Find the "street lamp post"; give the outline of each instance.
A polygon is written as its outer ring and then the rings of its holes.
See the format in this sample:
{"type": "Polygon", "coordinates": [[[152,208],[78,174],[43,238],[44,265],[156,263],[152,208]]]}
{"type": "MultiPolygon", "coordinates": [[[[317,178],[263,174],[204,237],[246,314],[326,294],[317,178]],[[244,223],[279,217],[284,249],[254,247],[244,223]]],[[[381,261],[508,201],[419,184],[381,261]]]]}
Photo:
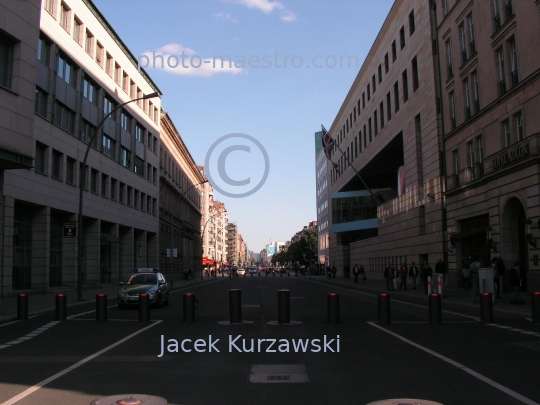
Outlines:
{"type": "Polygon", "coordinates": [[[93,132],[89,140],[85,153],[80,172],[79,183],[79,196],[78,219],[78,242],[77,263],[78,267],[77,278],[77,288],[78,292],[77,296],[79,301],[82,301],[83,271],[84,250],[83,235],[83,192],[85,187],[86,171],[86,164],[90,149],[97,135],[99,130],[107,119],[114,113],[121,108],[130,103],[141,100],[159,97],[159,93],[155,92],[141,97],[130,100],[121,104],[105,115],[93,132]]]}
{"type": "MultiPolygon", "coordinates": [[[[173,247],[173,235],[174,219],[174,215],[171,207],[171,211],[169,214],[171,217],[170,239],[170,258],[169,256],[170,262],[170,285],[172,288],[173,284],[172,269],[173,247]]],[[[205,180],[199,183],[193,185],[181,193],[178,199],[182,197],[189,191],[195,187],[202,184],[209,182],[206,178],[205,180]]]]}
{"type": "MultiPolygon", "coordinates": [[[[226,213],[227,211],[225,208],[223,211],[219,211],[214,214],[208,218],[208,219],[203,227],[203,229],[201,235],[203,239],[203,243],[204,241],[204,235],[205,229],[209,221],[215,216],[219,214],[226,213]]],[[[215,250],[214,252],[214,260],[215,258],[215,250]]],[[[201,281],[202,279],[202,274],[201,276],[201,281]]],[[[203,255],[204,257],[204,254],[203,255]]]]}

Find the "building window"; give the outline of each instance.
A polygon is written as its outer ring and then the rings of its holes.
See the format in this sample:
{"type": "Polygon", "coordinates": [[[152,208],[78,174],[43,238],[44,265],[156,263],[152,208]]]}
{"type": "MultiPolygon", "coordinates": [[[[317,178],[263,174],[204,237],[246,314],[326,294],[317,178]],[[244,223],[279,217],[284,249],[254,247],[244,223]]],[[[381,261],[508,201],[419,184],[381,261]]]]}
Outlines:
{"type": "Polygon", "coordinates": [[[35,92],[35,112],[45,118],[46,118],[47,108],[47,102],[48,94],[42,90],[40,88],[36,87],[35,92]]]}
{"type": "Polygon", "coordinates": [[[107,52],[106,54],[105,65],[105,70],[107,74],[111,77],[112,77],[113,73],[113,59],[111,55],[107,52]]]}
{"type": "Polygon", "coordinates": [[[501,26],[500,6],[499,3],[500,0],[493,0],[493,2],[494,10],[493,8],[494,14],[494,30],[497,31],[501,26]]]}
{"type": "Polygon", "coordinates": [[[500,95],[504,95],[506,92],[506,80],[504,63],[504,52],[502,47],[497,50],[498,67],[499,83],[499,87],[500,95]]]}
{"type": "MultiPolygon", "coordinates": [[[[38,40],[38,51],[37,56],[38,60],[42,62],[45,66],[49,67],[49,60],[50,44],[45,38],[41,37],[38,40]]],[[[0,45],[1,43],[1,37],[0,39],[0,45]]]]}
{"type": "Polygon", "coordinates": [[[109,176],[102,174],[101,177],[101,196],[107,198],[108,198],[109,192],[109,176]]]}
{"type": "Polygon", "coordinates": [[[468,59],[467,54],[467,43],[465,30],[465,26],[463,23],[459,26],[460,40],[460,44],[462,59],[461,61],[463,65],[468,59]]]}
{"type": "Polygon", "coordinates": [[[388,53],[386,53],[384,58],[385,70],[385,74],[388,74],[389,70],[389,58],[388,53]]]}
{"type": "Polygon", "coordinates": [[[119,202],[123,204],[125,203],[125,184],[121,182],[119,184],[119,202]]]}
{"type": "Polygon", "coordinates": [[[480,111],[479,90],[478,73],[476,69],[472,74],[472,77],[474,89],[474,114],[476,114],[480,111]]]}
{"type": "Polygon", "coordinates": [[[72,62],[63,55],[61,53],[58,57],[57,71],[57,75],[67,83],[74,87],[76,83],[76,71],[72,62]]]}
{"type": "Polygon", "coordinates": [[[375,109],[374,114],[374,133],[376,137],[378,134],[378,123],[377,112],[375,109]]]}
{"type": "Polygon", "coordinates": [[[127,205],[131,207],[132,205],[132,187],[128,186],[127,188],[127,192],[126,201],[127,205]]]}
{"type": "Polygon", "coordinates": [[[112,201],[116,201],[117,199],[117,180],[113,178],[111,178],[110,187],[110,198],[112,201]]]}
{"type": "Polygon", "coordinates": [[[122,109],[120,124],[121,128],[130,133],[131,129],[131,117],[123,110],[122,109]]]}
{"type": "Polygon", "coordinates": [[[465,107],[465,118],[466,120],[470,118],[471,118],[472,114],[471,115],[470,95],[470,91],[469,80],[467,77],[463,82],[464,105],[465,107]]]}
{"type": "Polygon", "coordinates": [[[524,139],[524,132],[523,119],[523,115],[521,111],[514,115],[516,125],[516,129],[517,139],[518,142],[524,139]]]}
{"type": "Polygon", "coordinates": [[[467,15],[467,23],[469,39],[469,47],[470,55],[472,56],[476,51],[475,37],[474,30],[474,22],[472,14],[467,15]]]}
{"type": "Polygon", "coordinates": [[[91,169],[90,182],[90,189],[92,193],[97,193],[98,191],[98,171],[94,169],[91,169]]]}
{"type": "Polygon", "coordinates": [[[66,166],[66,183],[73,185],[75,185],[75,168],[76,162],[73,158],[67,157],[66,166]]]}
{"type": "Polygon", "coordinates": [[[454,91],[449,94],[450,114],[450,118],[451,120],[450,125],[452,131],[456,128],[456,111],[455,100],[454,91]]]}
{"type": "Polygon", "coordinates": [[[412,61],[412,66],[413,86],[413,92],[417,90],[419,86],[419,79],[418,70],[417,57],[415,56],[412,61]]]}
{"type": "Polygon", "coordinates": [[[59,22],[62,28],[64,28],[69,34],[70,26],[70,8],[63,2],[62,1],[60,13],[60,18],[59,22]]]}
{"type": "Polygon", "coordinates": [[[469,141],[468,143],[467,141],[467,153],[468,163],[468,167],[472,168],[473,167],[475,163],[474,148],[473,141],[469,141]]]}
{"type": "Polygon", "coordinates": [[[53,149],[52,154],[52,166],[51,177],[56,178],[54,179],[62,180],[62,167],[63,157],[62,153],[59,152],[53,149]]]}
{"type": "Polygon", "coordinates": [[[509,119],[505,119],[502,124],[503,130],[503,144],[505,148],[510,146],[511,144],[511,136],[510,123],[509,119]]]}
{"type": "Polygon", "coordinates": [[[126,149],[123,147],[121,147],[120,156],[120,164],[121,164],[126,167],[130,168],[131,164],[131,152],[126,149]]]}
{"type": "Polygon", "coordinates": [[[407,70],[405,69],[406,70],[402,73],[403,91],[403,98],[405,104],[407,102],[409,97],[408,94],[408,81],[407,70]]]}
{"type": "Polygon", "coordinates": [[[109,137],[103,134],[102,139],[102,153],[111,158],[114,158],[115,154],[115,141],[113,140],[109,137]]]}
{"type": "MultiPolygon", "coordinates": [[[[103,99],[103,109],[104,115],[108,115],[112,113],[112,112],[116,107],[116,102],[108,96],[105,96],[103,99]]],[[[114,116],[109,117],[114,120],[114,116]]]]}
{"type": "Polygon", "coordinates": [[[382,67],[380,64],[378,67],[378,79],[379,85],[382,81],[382,67]]]}
{"type": "Polygon", "coordinates": [[[134,190],[134,195],[133,199],[134,203],[134,207],[135,209],[139,209],[139,192],[138,190],[134,190]]]}
{"type": "Polygon", "coordinates": [[[391,119],[392,114],[391,111],[391,97],[390,92],[388,92],[386,97],[386,101],[387,105],[386,104],[387,110],[387,120],[390,121],[391,119]]]}
{"type": "Polygon", "coordinates": [[[380,112],[379,110],[380,117],[381,131],[384,127],[384,105],[382,101],[381,100],[380,107],[380,112]]]}
{"type": "Polygon", "coordinates": [[[103,67],[104,52],[104,48],[98,41],[97,43],[97,49],[95,59],[96,57],[96,63],[101,67],[103,67]]]}
{"type": "Polygon", "coordinates": [[[143,177],[144,177],[144,161],[138,157],[136,156],[135,155],[134,164],[134,172],[143,177]]]}
{"type": "Polygon", "coordinates": [[[369,141],[371,144],[372,140],[372,118],[370,117],[368,121],[369,133],[369,141]]]}
{"type": "Polygon", "coordinates": [[[72,134],[76,133],[74,127],[75,121],[75,112],[74,112],[62,104],[56,101],[54,111],[54,124],[66,131],[72,134]]]}
{"type": "MultiPolygon", "coordinates": [[[[85,143],[89,143],[96,129],[96,127],[87,121],[83,119],[81,121],[80,140],[84,142],[85,143]]],[[[92,141],[92,146],[95,147],[97,146],[97,135],[92,141]]]]}
{"type": "Polygon", "coordinates": [[[122,70],[121,66],[117,63],[115,63],[114,74],[114,81],[119,87],[121,84],[122,70]]]}
{"type": "Polygon", "coordinates": [[[47,146],[38,142],[36,142],[35,161],[35,171],[46,175],[47,148],[47,146]]]}
{"type": "Polygon", "coordinates": [[[442,9],[443,19],[447,15],[449,11],[448,0],[443,0],[442,3],[442,9]]]}
{"type": "Polygon", "coordinates": [[[395,39],[392,43],[392,62],[395,62],[397,58],[397,52],[395,39]]]}
{"type": "Polygon", "coordinates": [[[49,12],[54,18],[54,1],[56,0],[45,0],[43,1],[45,10],[49,12]]]}
{"type": "Polygon", "coordinates": [[[157,153],[157,137],[153,137],[153,152],[156,153],[157,153]]]}
{"type": "Polygon", "coordinates": [[[81,45],[82,44],[83,36],[83,24],[76,16],[74,20],[75,23],[73,33],[73,37],[75,41],[81,45]]]}
{"type": "Polygon", "coordinates": [[[91,56],[93,56],[94,44],[94,37],[92,33],[87,29],[86,32],[85,51],[91,56]]]}
{"type": "Polygon", "coordinates": [[[453,172],[454,175],[459,175],[459,156],[457,148],[456,150],[452,151],[453,172]]]}
{"type": "Polygon", "coordinates": [[[122,80],[122,88],[125,93],[128,94],[129,90],[129,77],[125,71],[124,71],[122,80]]]}
{"type": "Polygon", "coordinates": [[[414,15],[414,11],[413,9],[409,15],[409,20],[410,35],[411,37],[415,30],[415,22],[414,15]]]}
{"type": "Polygon", "coordinates": [[[402,50],[405,46],[405,30],[403,25],[400,30],[400,46],[402,50]]]}
{"type": "Polygon", "coordinates": [[[513,37],[507,42],[509,42],[510,54],[510,63],[511,71],[512,87],[516,87],[519,82],[518,72],[517,57],[517,53],[516,42],[514,37],[513,37]]]}
{"type": "Polygon", "coordinates": [[[367,100],[370,101],[371,93],[370,88],[370,84],[368,84],[367,87],[367,100]]]}
{"type": "Polygon", "coordinates": [[[506,0],[505,8],[506,20],[508,21],[514,14],[513,1],[511,0],[506,0]]]}
{"type": "Polygon", "coordinates": [[[12,65],[13,59],[13,49],[14,45],[13,41],[6,37],[0,33],[0,85],[7,88],[11,88],[12,65]]]}
{"type": "Polygon", "coordinates": [[[394,93],[395,109],[395,113],[397,113],[398,112],[400,107],[399,100],[399,90],[398,81],[396,81],[394,85],[394,93]]]}
{"type": "Polygon", "coordinates": [[[85,78],[82,80],[81,91],[81,92],[84,98],[88,99],[92,104],[97,105],[97,90],[96,85],[92,82],[85,78]]]}
{"type": "Polygon", "coordinates": [[[453,72],[452,53],[451,44],[449,40],[445,42],[446,57],[447,63],[447,72],[448,78],[452,77],[453,76],[453,72]]]}
{"type": "Polygon", "coordinates": [[[484,155],[483,142],[482,135],[479,135],[476,139],[477,159],[477,160],[480,165],[483,161],[484,155]]]}
{"type": "Polygon", "coordinates": [[[136,124],[135,127],[135,139],[142,143],[144,143],[144,135],[143,137],[144,129],[138,124],[136,124]]]}

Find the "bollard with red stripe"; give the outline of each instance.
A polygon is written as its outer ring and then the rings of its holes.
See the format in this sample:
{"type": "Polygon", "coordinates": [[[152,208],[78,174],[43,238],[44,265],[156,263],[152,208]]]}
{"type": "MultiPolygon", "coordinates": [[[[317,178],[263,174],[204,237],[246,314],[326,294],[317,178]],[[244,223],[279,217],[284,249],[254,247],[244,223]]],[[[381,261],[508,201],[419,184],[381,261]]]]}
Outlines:
{"type": "Polygon", "coordinates": [[[437,285],[437,292],[442,298],[442,290],[443,276],[442,274],[438,274],[437,285]]]}
{"type": "Polygon", "coordinates": [[[427,279],[428,289],[428,295],[431,295],[432,291],[432,277],[430,276],[429,275],[427,279]]]}

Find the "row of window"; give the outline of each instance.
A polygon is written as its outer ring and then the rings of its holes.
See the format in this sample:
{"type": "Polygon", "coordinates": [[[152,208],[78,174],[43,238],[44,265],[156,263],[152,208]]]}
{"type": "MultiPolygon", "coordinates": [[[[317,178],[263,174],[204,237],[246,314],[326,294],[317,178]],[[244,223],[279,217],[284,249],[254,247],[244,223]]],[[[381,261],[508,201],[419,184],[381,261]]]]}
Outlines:
{"type": "MultiPolygon", "coordinates": [[[[86,165],[84,184],[85,189],[109,199],[153,215],[157,215],[157,199],[121,182],[116,179],[87,166],[86,165]]],[[[35,172],[45,175],[49,175],[49,169],[52,178],[77,187],[78,179],[82,170],[82,162],[77,163],[77,160],[65,155],[59,151],[52,149],[49,155],[49,146],[36,141],[35,164],[35,172]]]]}
{"type": "MultiPolygon", "coordinates": [[[[361,110],[365,109],[366,103],[366,93],[367,95],[367,102],[371,101],[371,95],[375,93],[377,89],[377,84],[381,84],[383,80],[383,72],[382,64],[379,64],[377,71],[378,72],[373,74],[371,82],[367,84],[366,90],[362,93],[362,97],[358,99],[356,104],[344,123],[339,135],[338,142],[342,141],[353,127],[353,123],[355,123],[357,118],[361,114],[361,110]]],[[[415,32],[415,25],[414,8],[409,15],[409,37],[415,32]]],[[[405,28],[403,25],[400,30],[399,39],[400,37],[400,49],[403,50],[406,44],[405,32],[405,28]]],[[[392,63],[394,63],[397,59],[397,47],[396,40],[394,40],[391,45],[392,63]]],[[[389,55],[387,51],[384,58],[384,66],[385,76],[389,73],[390,68],[389,55]]],[[[416,84],[418,81],[416,61],[413,69],[416,71],[416,84]]]]}
{"type": "MultiPolygon", "coordinates": [[[[379,132],[379,127],[381,131],[392,118],[392,114],[398,113],[400,106],[399,81],[395,81],[393,92],[394,101],[392,106],[392,95],[389,91],[386,96],[386,105],[383,99],[379,104],[379,108],[374,111],[372,118],[371,115],[363,125],[363,129],[359,130],[353,141],[351,138],[350,144],[342,149],[344,156],[342,156],[334,166],[331,177],[333,181],[343,173],[350,165],[367,146],[379,132]]],[[[418,62],[416,55],[411,62],[413,83],[413,93],[419,88],[418,62]]],[[[403,104],[409,100],[408,79],[408,73],[406,68],[402,74],[403,104]]],[[[339,136],[336,142],[337,144],[334,151],[342,144],[343,137],[339,136]]]]}
{"type": "MultiPolygon", "coordinates": [[[[110,54],[99,41],[97,41],[92,33],[84,24],[78,16],[74,15],[71,9],[65,1],[53,0],[44,0],[44,9],[55,18],[68,34],[72,36],[76,43],[83,47],[88,55],[93,58],[96,62],[114,81],[121,89],[133,99],[138,98],[142,98],[144,94],[128,74],[110,54]],[[60,11],[59,16],[57,10],[59,4],[60,11]]],[[[149,100],[138,100],[137,105],[157,124],[159,124],[159,109],[149,100]]]]}

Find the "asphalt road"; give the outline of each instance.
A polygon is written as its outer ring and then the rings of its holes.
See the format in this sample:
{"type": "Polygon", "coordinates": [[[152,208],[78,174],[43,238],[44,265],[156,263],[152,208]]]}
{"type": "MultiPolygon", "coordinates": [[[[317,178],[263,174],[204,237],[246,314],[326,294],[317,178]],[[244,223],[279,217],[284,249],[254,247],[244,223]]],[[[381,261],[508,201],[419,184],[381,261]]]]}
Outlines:
{"type": "Polygon", "coordinates": [[[151,323],[139,323],[137,309],[117,310],[114,299],[109,301],[108,322],[94,321],[93,303],[70,308],[69,321],[56,323],[52,312],[24,321],[0,325],[0,405],[15,404],[49,405],[88,404],[94,399],[119,394],[145,394],[166,398],[170,405],[223,404],[362,404],[394,398],[411,398],[448,404],[540,404],[540,386],[537,372],[540,361],[540,325],[515,314],[499,315],[491,326],[478,322],[478,311],[468,307],[444,305],[442,325],[429,325],[426,301],[411,297],[392,297],[392,325],[377,325],[377,292],[360,286],[345,286],[322,279],[246,277],[210,279],[195,285],[172,289],[169,306],[151,310],[151,323]],[[276,325],[278,289],[290,289],[291,325],[276,325]],[[230,288],[242,289],[242,325],[228,325],[230,288]],[[195,293],[199,303],[195,323],[182,323],[182,297],[185,292],[195,293]],[[331,292],[340,293],[341,324],[327,324],[327,294],[331,292]],[[300,338],[308,346],[306,351],[297,346],[300,338]],[[277,370],[268,365],[282,365],[277,370]],[[307,380],[295,384],[297,378],[307,380]],[[263,373],[251,376],[251,371],[263,373]]]}

